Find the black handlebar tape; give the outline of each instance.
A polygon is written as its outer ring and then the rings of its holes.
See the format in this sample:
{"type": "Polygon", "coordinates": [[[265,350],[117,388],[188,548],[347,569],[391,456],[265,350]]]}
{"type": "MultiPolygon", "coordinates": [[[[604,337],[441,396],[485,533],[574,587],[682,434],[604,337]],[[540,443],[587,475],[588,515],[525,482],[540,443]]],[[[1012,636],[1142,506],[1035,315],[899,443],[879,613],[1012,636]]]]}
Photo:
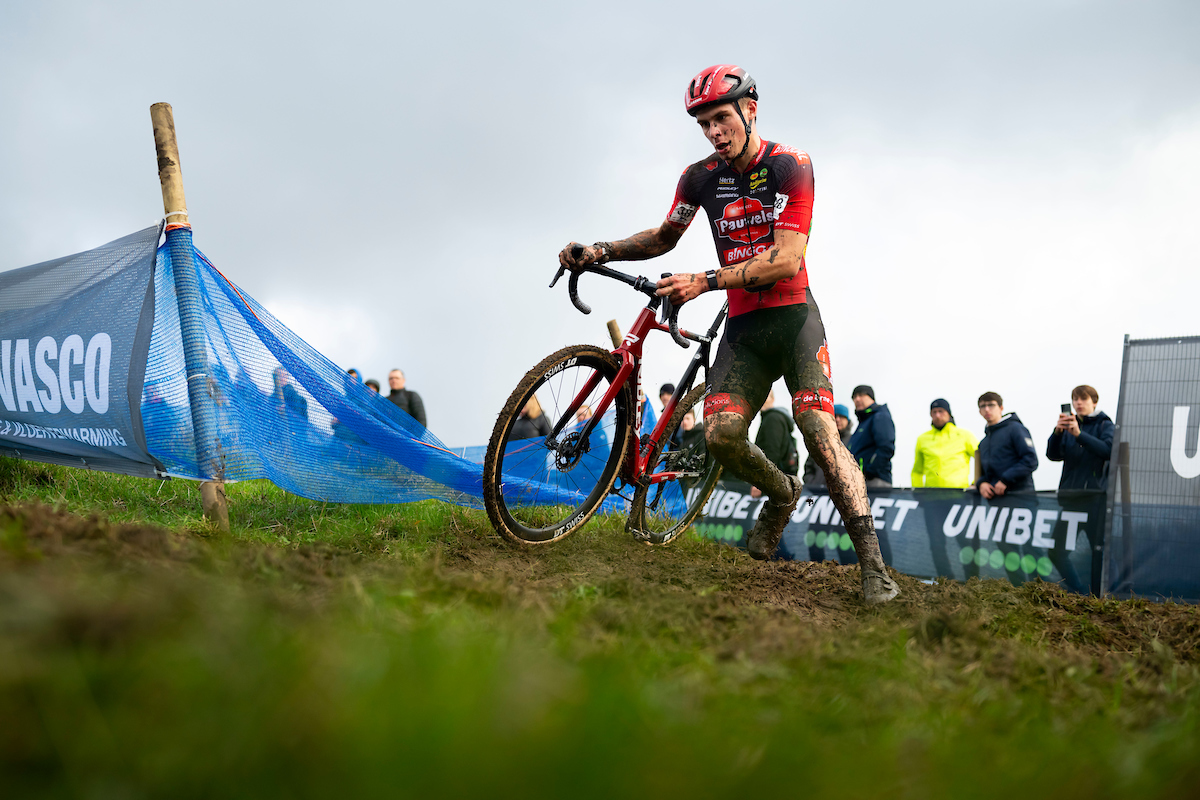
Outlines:
{"type": "Polygon", "coordinates": [[[578,244],[574,244],[571,248],[570,254],[573,259],[577,259],[581,257],[586,249],[584,245],[578,244]]]}
{"type": "Polygon", "coordinates": [[[580,298],[578,294],[578,284],[581,272],[572,271],[569,281],[569,292],[570,298],[574,306],[580,311],[585,314],[590,314],[592,309],[585,303],[580,298]]]}
{"type": "MultiPolygon", "coordinates": [[[[677,316],[680,307],[673,304],[667,295],[663,300],[663,315],[668,319],[670,333],[674,341],[682,348],[687,349],[689,345],[686,339],[679,333],[679,329],[677,316]]],[[[671,277],[671,273],[662,273],[660,277],[664,279],[671,277]]]]}
{"type": "Polygon", "coordinates": [[[683,349],[688,349],[690,345],[686,339],[680,334],[678,322],[678,316],[679,306],[673,306],[669,318],[669,325],[670,333],[675,342],[683,349]]]}

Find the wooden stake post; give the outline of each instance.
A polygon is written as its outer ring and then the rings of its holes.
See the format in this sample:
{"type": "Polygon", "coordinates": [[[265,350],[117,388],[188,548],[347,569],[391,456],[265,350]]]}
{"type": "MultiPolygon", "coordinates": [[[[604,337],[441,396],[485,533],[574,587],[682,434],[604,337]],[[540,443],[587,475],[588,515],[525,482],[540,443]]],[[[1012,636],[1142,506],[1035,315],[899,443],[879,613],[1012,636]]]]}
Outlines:
{"type": "Polygon", "coordinates": [[[186,207],[172,108],[168,103],[156,103],[150,108],[167,229],[167,241],[175,278],[197,457],[202,474],[212,479],[200,483],[203,515],[224,531],[229,531],[228,511],[223,482],[224,467],[219,457],[220,447],[214,402],[210,391],[199,278],[195,263],[190,224],[186,207]]]}
{"type": "Polygon", "coordinates": [[[608,331],[614,348],[617,348],[621,346],[623,339],[617,319],[612,319],[607,322],[608,331]]]}

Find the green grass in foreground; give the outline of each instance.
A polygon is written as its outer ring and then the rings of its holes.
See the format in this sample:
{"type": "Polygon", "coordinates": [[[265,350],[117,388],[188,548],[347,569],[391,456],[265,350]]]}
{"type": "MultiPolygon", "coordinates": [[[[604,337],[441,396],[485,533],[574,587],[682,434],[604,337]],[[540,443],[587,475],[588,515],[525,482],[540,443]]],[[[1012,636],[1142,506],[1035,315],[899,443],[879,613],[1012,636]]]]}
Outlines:
{"type": "Polygon", "coordinates": [[[263,483],[230,486],[233,533],[219,535],[200,519],[198,493],[190,483],[152,482],[0,460],[0,794],[7,796],[287,796],[856,797],[1170,797],[1195,795],[1200,782],[1199,618],[1196,608],[1076,597],[1039,582],[1016,588],[994,581],[926,585],[902,577],[902,598],[879,610],[860,606],[856,570],[832,564],[756,563],[731,548],[692,538],[654,549],[626,538],[618,520],[599,521],[550,548],[520,551],[493,535],[484,514],[431,502],[402,506],[344,506],[303,501],[263,483]]]}

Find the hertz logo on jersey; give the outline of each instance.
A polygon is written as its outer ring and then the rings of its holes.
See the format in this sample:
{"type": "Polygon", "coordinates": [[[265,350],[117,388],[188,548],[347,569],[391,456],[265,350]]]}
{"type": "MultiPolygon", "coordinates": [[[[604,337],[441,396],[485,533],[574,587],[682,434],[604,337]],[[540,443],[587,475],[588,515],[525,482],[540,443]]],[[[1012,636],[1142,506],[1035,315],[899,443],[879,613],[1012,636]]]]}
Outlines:
{"type": "Polygon", "coordinates": [[[770,236],[774,217],[774,209],[769,207],[765,208],[759,200],[752,198],[738,199],[726,205],[721,218],[716,221],[716,228],[719,235],[737,242],[750,243],[770,236]]]}

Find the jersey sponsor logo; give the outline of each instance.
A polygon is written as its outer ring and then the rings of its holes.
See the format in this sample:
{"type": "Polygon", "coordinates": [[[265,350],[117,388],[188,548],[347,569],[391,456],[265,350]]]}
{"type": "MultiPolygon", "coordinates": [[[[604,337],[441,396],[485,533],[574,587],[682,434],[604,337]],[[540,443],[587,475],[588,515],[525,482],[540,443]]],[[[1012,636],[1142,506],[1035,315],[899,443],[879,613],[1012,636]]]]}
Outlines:
{"type": "Polygon", "coordinates": [[[790,198],[788,194],[781,193],[777,192],[773,208],[775,217],[778,218],[783,212],[790,198]]]}
{"type": "Polygon", "coordinates": [[[689,225],[698,210],[697,206],[692,205],[679,201],[668,216],[668,221],[672,223],[685,226],[689,225]]]}
{"type": "Polygon", "coordinates": [[[758,199],[749,198],[731,203],[725,206],[722,217],[716,221],[717,232],[721,236],[739,242],[748,244],[770,236],[772,223],[774,219],[773,209],[764,207],[758,199]]]}
{"type": "Polygon", "coordinates": [[[714,195],[718,199],[723,199],[739,197],[740,195],[738,192],[735,191],[731,192],[719,192],[714,195]]]}
{"type": "Polygon", "coordinates": [[[718,184],[722,186],[727,186],[736,185],[737,181],[736,177],[728,176],[721,176],[718,180],[718,184]]]}
{"type": "Polygon", "coordinates": [[[726,265],[740,262],[749,258],[767,251],[772,245],[772,243],[763,243],[753,245],[737,246],[725,251],[724,256],[726,265]]]}
{"type": "Polygon", "coordinates": [[[808,155],[802,151],[790,146],[782,144],[777,144],[772,150],[770,155],[773,156],[784,154],[790,154],[794,156],[802,163],[808,160],[808,155]]]}
{"type": "Polygon", "coordinates": [[[761,170],[750,175],[750,188],[752,192],[757,189],[767,181],[768,171],[768,167],[763,167],[761,170]]]}

